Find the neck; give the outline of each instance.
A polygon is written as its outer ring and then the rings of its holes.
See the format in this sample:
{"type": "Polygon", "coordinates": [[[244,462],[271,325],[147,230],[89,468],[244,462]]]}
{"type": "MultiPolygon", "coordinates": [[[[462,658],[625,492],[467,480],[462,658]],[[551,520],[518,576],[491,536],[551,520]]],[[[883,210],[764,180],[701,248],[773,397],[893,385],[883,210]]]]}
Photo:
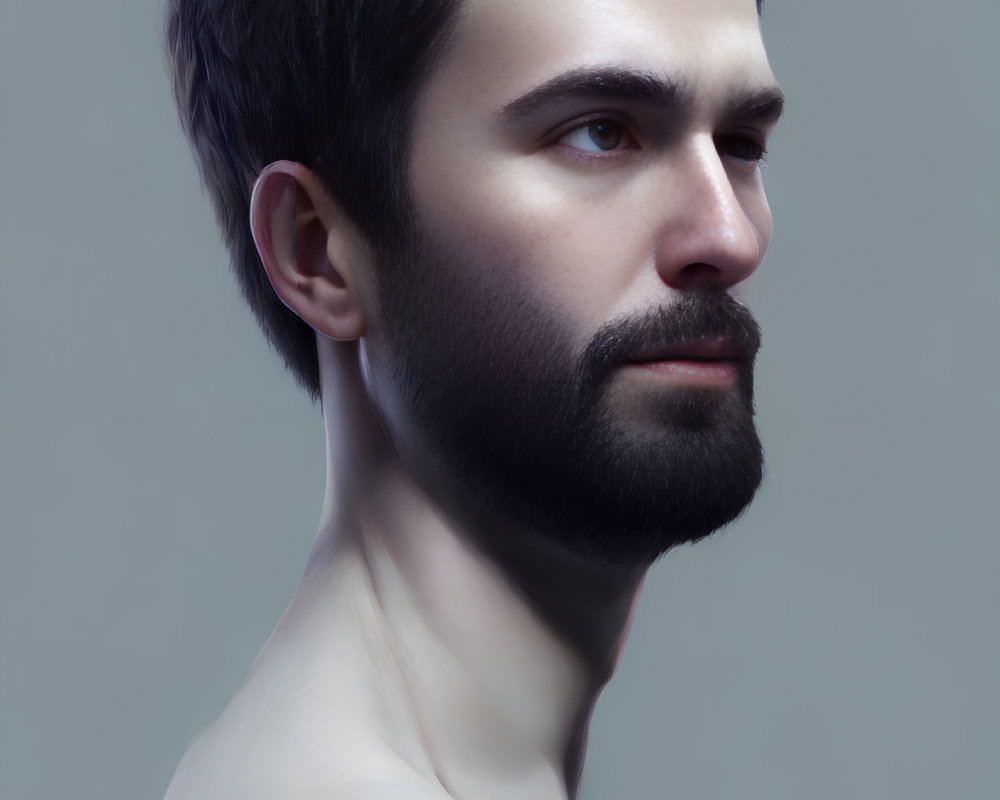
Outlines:
{"type": "Polygon", "coordinates": [[[359,377],[347,371],[358,359],[345,346],[331,345],[338,352],[324,360],[341,370],[335,388],[324,385],[324,413],[328,436],[329,470],[324,518],[304,584],[342,573],[344,561],[362,578],[349,584],[364,592],[378,622],[366,638],[367,658],[394,666],[380,673],[372,694],[407,699],[395,712],[405,720],[383,716],[385,741],[398,743],[397,753],[420,752],[422,764],[431,764],[442,787],[455,797],[497,798],[515,796],[546,798],[575,797],[583,761],[588,725],[597,697],[617,666],[645,570],[614,570],[591,565],[528,531],[460,524],[414,481],[392,452],[369,404],[359,377]]]}

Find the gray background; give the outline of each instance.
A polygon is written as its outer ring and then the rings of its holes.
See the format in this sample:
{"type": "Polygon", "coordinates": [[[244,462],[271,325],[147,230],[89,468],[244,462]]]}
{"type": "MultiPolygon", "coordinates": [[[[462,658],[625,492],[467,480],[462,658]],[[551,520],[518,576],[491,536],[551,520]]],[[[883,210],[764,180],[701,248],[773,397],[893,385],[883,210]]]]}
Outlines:
{"type": "MultiPolygon", "coordinates": [[[[652,571],[620,673],[605,692],[594,720],[582,798],[792,799],[997,797],[1000,784],[1000,651],[997,523],[997,333],[1000,146],[995,38],[1000,22],[997,1],[768,0],[764,27],[773,65],[792,102],[765,174],[777,223],[775,242],[750,296],[767,335],[759,372],[759,415],[769,463],[767,485],[746,518],[706,543],[674,553],[652,571]]],[[[220,713],[291,596],[317,524],[323,483],[321,418],[268,352],[236,294],[210,212],[175,119],[157,43],[156,0],[4,1],[0,5],[0,263],[0,481],[2,612],[0,794],[4,798],[159,799],[190,737],[220,713]]]]}

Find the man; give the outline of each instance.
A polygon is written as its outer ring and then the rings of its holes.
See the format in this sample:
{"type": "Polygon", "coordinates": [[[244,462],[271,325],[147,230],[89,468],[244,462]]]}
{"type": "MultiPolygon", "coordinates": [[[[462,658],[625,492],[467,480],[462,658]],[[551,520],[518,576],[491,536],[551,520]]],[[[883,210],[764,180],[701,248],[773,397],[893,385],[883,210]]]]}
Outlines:
{"type": "Polygon", "coordinates": [[[430,2],[319,0],[279,3],[172,0],[166,28],[181,116],[216,204],[245,293],[267,332],[303,384],[320,399],[327,432],[328,482],[320,529],[300,588],[235,700],[186,753],[167,798],[256,798],[564,798],[576,795],[592,708],[619,659],[645,572],[655,559],[678,543],[697,540],[738,516],[761,482],[761,449],[753,424],[752,367],[760,336],[751,316],[729,293],[759,265],[771,236],[771,220],[758,169],[782,103],[763,49],[754,0],[470,0],[430,2]]]}

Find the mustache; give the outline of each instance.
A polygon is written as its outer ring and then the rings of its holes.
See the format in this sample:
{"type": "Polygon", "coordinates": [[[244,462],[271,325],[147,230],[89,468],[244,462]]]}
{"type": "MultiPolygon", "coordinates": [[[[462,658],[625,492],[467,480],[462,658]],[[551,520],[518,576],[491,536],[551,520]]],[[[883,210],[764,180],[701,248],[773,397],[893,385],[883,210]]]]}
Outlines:
{"type": "Polygon", "coordinates": [[[709,339],[725,339],[740,352],[742,361],[752,363],[761,345],[761,328],[746,307],[726,293],[693,291],[682,294],[677,301],[667,306],[653,307],[637,316],[611,320],[599,329],[587,347],[582,360],[585,382],[593,386],[599,385],[616,367],[626,362],[639,359],[643,353],[669,349],[687,343],[709,339]]]}

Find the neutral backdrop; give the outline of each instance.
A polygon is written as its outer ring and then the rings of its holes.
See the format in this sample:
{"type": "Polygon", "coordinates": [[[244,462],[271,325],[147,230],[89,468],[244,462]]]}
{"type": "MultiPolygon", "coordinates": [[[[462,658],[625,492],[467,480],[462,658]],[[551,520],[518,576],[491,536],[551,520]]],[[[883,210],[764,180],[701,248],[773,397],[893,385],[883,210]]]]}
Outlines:
{"type": "MultiPolygon", "coordinates": [[[[767,485],[746,517],[709,541],[674,552],[652,570],[621,669],[597,705],[582,799],[650,798],[794,800],[996,798],[1000,789],[1000,537],[998,533],[998,357],[1000,130],[996,1],[767,0],[764,27],[773,66],[789,97],[788,114],[775,137],[766,177],[777,226],[772,250],[749,295],[767,336],[759,367],[758,409],[768,457],[767,485]]],[[[0,795],[6,800],[130,800],[161,797],[188,741],[221,712],[292,595],[317,525],[324,479],[321,417],[284,373],[238,298],[204,193],[176,121],[158,46],[158,0],[1,0],[0,5],[0,571],[2,602],[0,795]]]]}

